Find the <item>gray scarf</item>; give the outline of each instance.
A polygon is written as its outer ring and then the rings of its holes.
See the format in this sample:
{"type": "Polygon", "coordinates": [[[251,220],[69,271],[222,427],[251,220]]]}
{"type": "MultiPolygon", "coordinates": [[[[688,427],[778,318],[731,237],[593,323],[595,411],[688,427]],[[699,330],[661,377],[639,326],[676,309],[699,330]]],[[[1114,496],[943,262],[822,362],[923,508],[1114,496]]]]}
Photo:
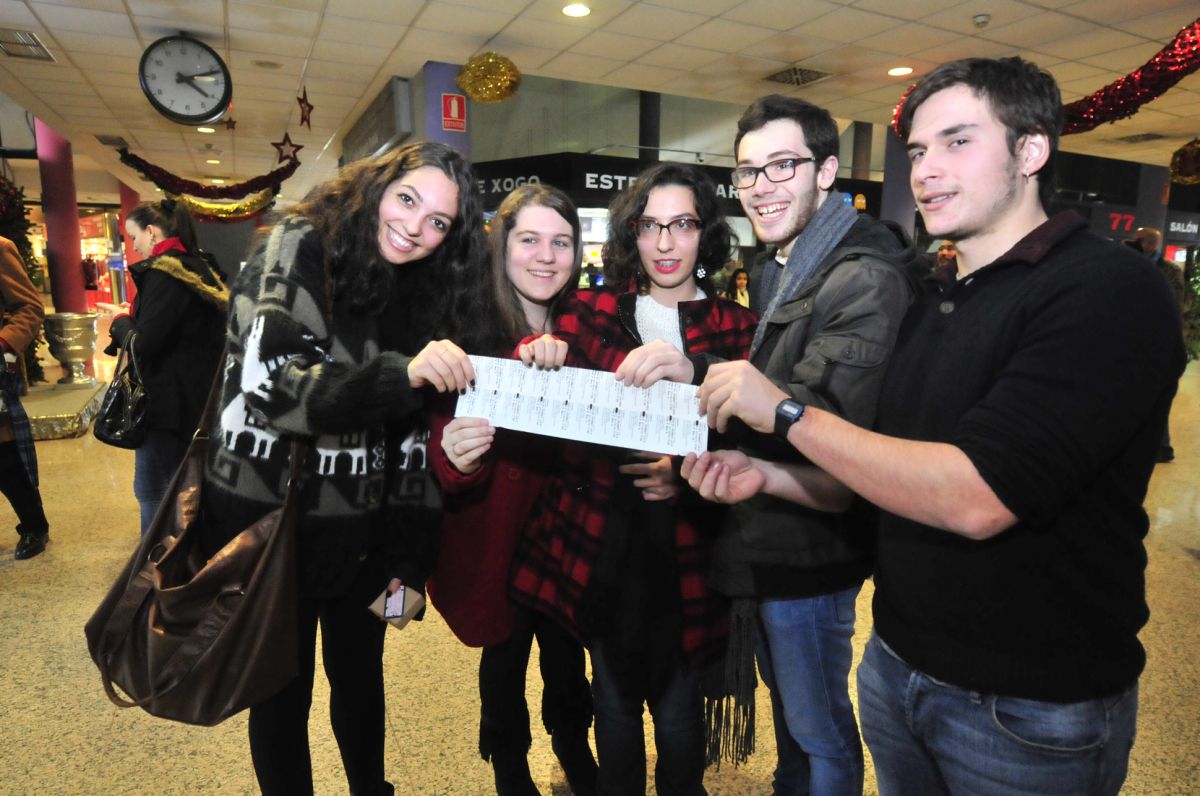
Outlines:
{"type": "Polygon", "coordinates": [[[750,356],[754,355],[762,342],[770,319],[780,305],[796,296],[821,263],[842,240],[858,218],[857,210],[841,201],[840,194],[830,193],[796,239],[781,273],[774,279],[765,280],[767,284],[776,283],[776,287],[763,311],[751,345],[750,356]]]}

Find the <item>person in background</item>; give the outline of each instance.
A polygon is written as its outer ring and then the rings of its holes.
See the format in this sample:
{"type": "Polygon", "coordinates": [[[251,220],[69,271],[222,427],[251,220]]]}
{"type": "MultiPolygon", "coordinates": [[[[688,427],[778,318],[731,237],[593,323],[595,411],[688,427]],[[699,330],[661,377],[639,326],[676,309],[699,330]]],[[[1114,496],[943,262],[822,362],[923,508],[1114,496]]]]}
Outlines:
{"type": "MultiPolygon", "coordinates": [[[[1151,227],[1138,228],[1133,241],[1133,246],[1155,263],[1156,267],[1168,286],[1175,300],[1181,321],[1187,313],[1192,294],[1187,285],[1182,268],[1164,257],[1160,257],[1160,250],[1162,246],[1162,235],[1159,229],[1151,227]]],[[[1171,442],[1169,412],[1168,419],[1164,429],[1163,439],[1157,457],[1158,463],[1168,463],[1174,460],[1175,452],[1171,442]]]]}
{"type": "MultiPolygon", "coordinates": [[[[957,242],[957,272],[930,278],[905,318],[880,396],[875,432],[817,406],[804,406],[760,376],[710,372],[700,391],[701,410],[718,430],[736,416],[753,428],[782,436],[808,461],[879,508],[872,632],[858,670],[859,712],[881,795],[1080,793],[1115,796],[1125,780],[1137,722],[1138,680],[1147,659],[1137,634],[1149,616],[1145,593],[1147,515],[1143,507],[1165,418],[1186,359],[1170,292],[1141,257],[1088,231],[1088,222],[1072,211],[1046,215],[1063,108],[1055,78],[1021,58],[970,58],[943,64],[927,74],[905,99],[896,125],[910,155],[912,192],[929,233],[957,242]]],[[[713,482],[704,484],[721,452],[684,463],[688,480],[713,494],[749,479],[720,463],[713,482]]],[[[814,485],[798,467],[786,492],[801,503],[814,485]]],[[[780,485],[774,473],[757,482],[780,485]]]]}
{"type": "Polygon", "coordinates": [[[30,280],[16,246],[10,240],[0,237],[0,299],[3,305],[3,319],[0,323],[0,351],[4,359],[0,374],[0,490],[10,502],[17,517],[19,539],[14,551],[14,559],[21,560],[32,558],[44,551],[49,540],[49,527],[40,495],[36,453],[29,421],[20,400],[25,385],[24,370],[24,351],[40,331],[44,315],[41,296],[30,280]]]}
{"type": "MultiPolygon", "coordinates": [[[[530,718],[525,696],[526,673],[533,640],[537,639],[542,680],[542,721],[574,795],[590,796],[596,792],[596,764],[587,739],[592,720],[592,703],[582,644],[551,618],[508,599],[508,585],[514,547],[529,521],[537,497],[559,465],[559,446],[553,438],[499,431],[480,418],[450,418],[452,405],[435,415],[430,446],[432,467],[446,494],[439,561],[428,585],[431,600],[458,638],[470,646],[483,647],[479,667],[480,714],[479,747],[482,757],[492,763],[498,796],[529,796],[538,794],[529,769],[530,718]]],[[[497,311],[492,347],[477,352],[507,357],[526,336],[552,332],[564,298],[575,290],[581,271],[580,223],[575,205],[562,191],[540,182],[517,187],[501,204],[490,229],[490,285],[497,311]]]]}
{"type": "Polygon", "coordinates": [[[749,275],[747,270],[740,268],[733,273],[724,292],[724,296],[748,309],[750,304],[749,281],[749,275]]]}
{"type": "Polygon", "coordinates": [[[953,241],[943,240],[939,246],[936,252],[934,265],[935,269],[953,269],[956,264],[957,250],[953,241]]]}
{"type": "MultiPolygon", "coordinates": [[[[642,706],[647,703],[653,719],[657,761],[654,776],[657,793],[696,796],[704,793],[705,716],[700,673],[722,654],[727,626],[727,604],[706,586],[710,544],[721,516],[704,505],[676,503],[670,456],[574,443],[564,445],[560,476],[544,491],[538,517],[517,550],[512,586],[517,599],[561,621],[590,646],[600,793],[615,796],[645,793],[647,775],[642,706]]],[[[625,385],[647,387],[662,379],[690,384],[698,367],[692,360],[707,354],[729,359],[745,357],[757,319],[750,311],[718,297],[707,278],[729,258],[731,235],[711,180],[693,167],[664,163],[649,167],[610,206],[610,233],[604,249],[606,291],[578,291],[561,313],[553,335],[528,340],[518,351],[523,362],[554,366],[565,360],[568,365],[611,372],[625,385]]],[[[722,735],[719,727],[710,729],[710,738],[722,735]]]]}
{"type": "Polygon", "coordinates": [[[234,282],[219,416],[208,451],[203,494],[204,550],[210,557],[239,532],[284,502],[292,437],[312,441],[301,469],[298,528],[297,675],[282,690],[249,709],[250,750],[259,786],[266,796],[308,796],[313,790],[308,724],[314,679],[317,628],[321,628],[324,669],[330,685],[330,718],[351,792],[357,796],[393,794],[384,772],[385,723],[383,670],[384,624],[367,608],[385,589],[395,594],[402,586],[422,592],[437,553],[441,499],[411,473],[424,467],[428,434],[428,401],[432,394],[463,391],[475,377],[468,357],[452,339],[484,311],[482,225],[474,174],[459,154],[444,144],[417,142],[350,164],[312,192],[264,235],[234,282]]]}
{"type": "Polygon", "coordinates": [[[121,308],[112,320],[107,354],[116,354],[119,347],[130,346],[147,394],[146,439],[134,454],[134,494],[139,504],[141,533],[145,533],[191,441],[216,372],[222,348],[228,290],[207,259],[199,255],[192,219],[184,205],[169,199],[137,205],[127,216],[124,230],[143,259],[129,267],[137,292],[131,308],[121,308]]]}

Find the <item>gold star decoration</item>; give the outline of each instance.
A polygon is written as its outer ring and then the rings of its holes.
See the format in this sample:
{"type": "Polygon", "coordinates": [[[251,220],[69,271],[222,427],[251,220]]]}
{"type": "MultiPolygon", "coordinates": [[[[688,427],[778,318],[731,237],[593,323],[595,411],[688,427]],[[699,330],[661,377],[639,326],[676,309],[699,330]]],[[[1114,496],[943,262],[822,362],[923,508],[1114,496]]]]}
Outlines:
{"type": "Polygon", "coordinates": [[[279,153],[277,162],[282,163],[294,160],[298,162],[297,154],[299,150],[304,149],[303,145],[294,144],[291,140],[289,135],[286,131],[282,140],[271,144],[279,153]]]}
{"type": "Polygon", "coordinates": [[[311,130],[311,116],[314,106],[308,100],[306,86],[304,86],[302,95],[296,98],[300,108],[300,124],[306,126],[311,130]]]}

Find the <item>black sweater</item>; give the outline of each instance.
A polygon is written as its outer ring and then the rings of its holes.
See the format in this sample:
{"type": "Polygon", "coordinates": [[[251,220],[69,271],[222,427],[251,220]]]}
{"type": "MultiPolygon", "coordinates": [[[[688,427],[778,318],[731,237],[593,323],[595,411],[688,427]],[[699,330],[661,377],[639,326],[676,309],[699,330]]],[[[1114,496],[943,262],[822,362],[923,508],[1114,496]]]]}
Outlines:
{"type": "Polygon", "coordinates": [[[971,690],[1066,703],[1114,693],[1136,681],[1146,659],[1136,634],[1148,617],[1144,586],[1146,515],[1142,506],[1166,416],[1185,358],[1170,295],[1149,261],[1087,232],[1085,222],[1072,212],[1051,218],[998,260],[961,281],[936,279],[904,320],[880,398],[878,430],[897,437],[951,443],[963,450],[1001,501],[1019,518],[1015,525],[987,541],[975,541],[884,513],[879,541],[874,612],[877,633],[901,658],[933,677],[971,690]]]}

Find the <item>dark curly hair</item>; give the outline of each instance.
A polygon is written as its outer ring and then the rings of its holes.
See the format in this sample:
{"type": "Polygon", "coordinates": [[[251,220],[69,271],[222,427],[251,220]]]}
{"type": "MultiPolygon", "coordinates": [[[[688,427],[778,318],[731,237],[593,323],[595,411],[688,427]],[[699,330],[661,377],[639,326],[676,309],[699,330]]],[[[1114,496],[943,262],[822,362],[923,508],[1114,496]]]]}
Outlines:
{"type": "Polygon", "coordinates": [[[478,315],[484,300],[482,220],[475,177],[468,162],[449,146],[435,142],[414,142],[377,157],[359,160],[344,167],[337,176],[316,188],[290,212],[310,220],[319,235],[334,286],[334,302],[353,312],[380,313],[387,307],[404,315],[400,321],[413,334],[406,334],[403,350],[419,344],[420,340],[447,337],[458,339],[461,324],[478,315]],[[458,211],[443,241],[427,259],[399,268],[385,260],[379,251],[379,207],[387,187],[411,171],[427,166],[437,168],[458,187],[458,211]]]}
{"type": "Polygon", "coordinates": [[[527,207],[544,207],[556,212],[570,225],[574,241],[574,254],[573,267],[566,287],[551,300],[547,317],[552,324],[563,298],[574,290],[579,281],[582,265],[582,247],[581,228],[577,208],[570,198],[560,189],[542,183],[529,183],[518,187],[503,200],[492,223],[489,241],[490,282],[498,316],[499,333],[509,353],[514,345],[530,334],[545,331],[530,329],[517,293],[507,274],[508,237],[515,227],[520,212],[527,207]]]}
{"type": "Polygon", "coordinates": [[[657,163],[641,173],[633,184],[614,199],[609,208],[609,232],[603,251],[605,285],[623,291],[631,280],[635,281],[638,293],[644,294],[649,291],[650,281],[641,262],[634,222],[644,214],[650,192],[655,188],[666,185],[677,185],[691,189],[696,211],[703,224],[695,269],[705,268],[707,274],[702,278],[697,277],[697,282],[707,296],[716,296],[710,277],[721,269],[729,257],[732,235],[719,201],[715,184],[705,173],[691,166],[672,163],[657,163]]]}

